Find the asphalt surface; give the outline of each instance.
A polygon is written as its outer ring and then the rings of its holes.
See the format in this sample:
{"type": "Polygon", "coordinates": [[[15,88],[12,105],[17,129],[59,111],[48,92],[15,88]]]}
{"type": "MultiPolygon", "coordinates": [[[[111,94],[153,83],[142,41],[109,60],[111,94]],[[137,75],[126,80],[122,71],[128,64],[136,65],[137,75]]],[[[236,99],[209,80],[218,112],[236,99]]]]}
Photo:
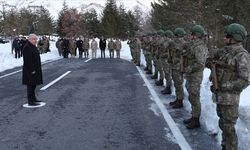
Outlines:
{"type": "MultiPolygon", "coordinates": [[[[27,103],[26,91],[26,87],[21,84],[22,72],[0,79],[0,150],[177,150],[181,149],[174,138],[168,125],[161,114],[150,110],[154,105],[149,92],[138,72],[134,64],[124,60],[116,59],[97,59],[87,62],[77,59],[62,59],[57,61],[43,65],[43,70],[44,84],[37,87],[37,98],[47,103],[44,107],[30,109],[22,107],[23,103],[27,103]],[[38,90],[68,71],[73,71],[57,83],[43,91],[38,90]]],[[[188,117],[186,110],[173,110],[166,105],[166,109],[168,109],[186,139],[193,149],[202,150],[214,150],[218,149],[216,138],[205,133],[203,128],[192,130],[187,130],[181,123],[184,117],[188,117]]],[[[0,73],[0,76],[21,69],[18,67],[0,73]]],[[[166,97],[159,94],[160,97],[166,101],[170,101],[175,98],[171,96],[166,97]]],[[[158,94],[161,88],[156,88],[158,94]]]]}

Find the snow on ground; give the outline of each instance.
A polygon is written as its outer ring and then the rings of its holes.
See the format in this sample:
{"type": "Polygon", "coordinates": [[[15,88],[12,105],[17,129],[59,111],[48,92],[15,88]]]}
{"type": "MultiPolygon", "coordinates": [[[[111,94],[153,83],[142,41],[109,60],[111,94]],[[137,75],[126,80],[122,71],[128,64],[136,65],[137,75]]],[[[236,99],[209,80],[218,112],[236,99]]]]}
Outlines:
{"type": "MultiPolygon", "coordinates": [[[[23,64],[23,58],[15,59],[14,56],[14,51],[12,55],[11,50],[11,42],[4,44],[0,44],[0,72],[4,71],[5,70],[13,68],[18,66],[22,66],[23,64]]],[[[58,52],[55,46],[55,42],[52,42],[51,40],[50,47],[51,51],[50,53],[42,54],[41,57],[41,61],[44,62],[49,60],[53,60],[60,59],[58,52]]]]}
{"type": "MultiPolygon", "coordinates": [[[[204,69],[204,75],[203,80],[201,86],[201,94],[200,92],[202,109],[201,116],[201,123],[206,127],[208,134],[218,134],[218,142],[222,141],[221,140],[221,132],[218,126],[218,117],[216,113],[216,106],[212,100],[212,94],[210,91],[210,83],[208,79],[210,73],[210,69],[204,69]]],[[[250,99],[250,86],[241,93],[239,111],[239,118],[236,125],[236,129],[238,134],[239,146],[239,150],[248,150],[250,146],[250,99]]],[[[13,54],[11,54],[11,46],[10,42],[5,44],[0,44],[0,72],[9,69],[19,66],[22,66],[23,61],[21,57],[21,59],[15,59],[13,54]]],[[[42,54],[41,57],[42,62],[49,60],[53,60],[60,59],[56,48],[55,47],[55,42],[51,42],[50,45],[51,52],[46,54],[42,54]]],[[[131,57],[129,47],[126,40],[122,42],[121,58],[130,61],[131,57]]],[[[184,105],[185,109],[189,111],[191,110],[190,105],[188,101],[188,94],[185,88],[185,100],[184,105]]],[[[153,111],[157,116],[159,112],[157,106],[153,104],[148,108],[153,111]]],[[[141,60],[141,64],[145,66],[145,59],[142,54],[141,60]]],[[[97,53],[97,58],[100,58],[100,51],[98,48],[97,53]]],[[[106,58],[109,58],[109,54],[106,49],[106,58]]],[[[91,49],[89,55],[91,56],[91,49]]],[[[96,41],[99,42],[99,40],[96,41]]],[[[78,51],[77,54],[78,57],[78,51]]]]}

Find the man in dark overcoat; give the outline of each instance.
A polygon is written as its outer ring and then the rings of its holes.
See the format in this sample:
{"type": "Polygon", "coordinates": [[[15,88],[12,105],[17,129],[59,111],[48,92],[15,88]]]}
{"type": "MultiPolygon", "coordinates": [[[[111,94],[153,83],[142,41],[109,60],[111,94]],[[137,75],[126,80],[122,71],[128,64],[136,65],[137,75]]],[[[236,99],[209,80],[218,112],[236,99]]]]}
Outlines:
{"type": "Polygon", "coordinates": [[[27,85],[27,92],[28,104],[31,106],[35,106],[40,104],[38,103],[42,101],[37,100],[36,96],[35,95],[35,90],[37,85],[43,84],[42,73],[41,67],[41,63],[40,54],[36,46],[37,38],[38,37],[34,34],[30,34],[28,38],[28,42],[25,45],[23,49],[23,74],[22,83],[25,85],[27,85]]]}

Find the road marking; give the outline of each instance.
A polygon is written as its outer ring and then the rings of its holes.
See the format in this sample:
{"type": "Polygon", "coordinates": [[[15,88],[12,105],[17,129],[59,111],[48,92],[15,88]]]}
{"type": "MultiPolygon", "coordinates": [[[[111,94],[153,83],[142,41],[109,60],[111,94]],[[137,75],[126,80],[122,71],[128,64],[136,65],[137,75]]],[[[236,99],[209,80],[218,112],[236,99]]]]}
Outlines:
{"type": "Polygon", "coordinates": [[[40,89],[41,90],[45,90],[60,80],[70,73],[72,72],[70,71],[68,71],[62,75],[48,84],[40,89]]]}
{"type": "Polygon", "coordinates": [[[142,78],[147,86],[148,90],[149,90],[153,98],[153,99],[156,103],[160,110],[163,115],[164,118],[172,132],[182,150],[192,150],[191,146],[189,144],[186,140],[185,138],[179,129],[167,110],[164,105],[161,101],[157,94],[147,79],[144,73],[143,74],[141,70],[138,66],[136,67],[142,78]]]}
{"type": "Polygon", "coordinates": [[[91,60],[93,59],[91,58],[90,58],[84,62],[86,63],[91,60]]]}
{"type": "Polygon", "coordinates": [[[0,76],[0,79],[6,77],[17,73],[22,71],[23,70],[20,70],[7,74],[0,76]]]}
{"type": "MultiPolygon", "coordinates": [[[[15,72],[10,73],[0,76],[0,79],[10,76],[17,73],[22,72],[22,68],[21,70],[13,71],[15,72]]],[[[57,60],[50,60],[52,61],[47,61],[42,63],[42,65],[55,61],[57,60]]]]}

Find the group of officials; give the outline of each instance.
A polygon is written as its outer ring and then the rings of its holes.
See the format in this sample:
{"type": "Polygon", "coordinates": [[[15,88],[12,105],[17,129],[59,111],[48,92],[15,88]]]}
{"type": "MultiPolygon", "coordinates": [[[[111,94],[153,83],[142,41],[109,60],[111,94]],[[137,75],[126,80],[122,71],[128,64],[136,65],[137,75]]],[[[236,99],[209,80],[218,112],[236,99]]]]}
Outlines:
{"type": "Polygon", "coordinates": [[[154,83],[158,86],[164,86],[164,78],[166,82],[166,87],[160,92],[163,94],[172,94],[171,87],[173,82],[175,89],[176,99],[168,104],[174,109],[178,109],[183,107],[184,91],[183,87],[184,79],[186,80],[185,86],[189,94],[188,99],[191,105],[191,117],[187,119],[183,120],[183,122],[188,129],[192,129],[200,127],[201,104],[200,101],[200,88],[203,77],[203,71],[205,67],[211,68],[211,73],[210,79],[212,82],[211,90],[213,93],[213,99],[217,106],[217,113],[219,117],[219,126],[222,131],[222,137],[221,150],[237,150],[238,146],[237,135],[234,127],[238,118],[238,110],[240,97],[240,93],[250,84],[250,54],[244,49],[242,44],[246,38],[247,34],[246,30],[241,24],[233,23],[226,27],[224,39],[225,47],[213,50],[207,48],[207,41],[204,29],[201,25],[196,25],[192,27],[190,36],[188,35],[184,29],[179,27],[174,30],[174,33],[170,30],[165,31],[161,30],[149,33],[130,39],[128,43],[130,47],[133,62],[139,66],[141,49],[142,47],[146,62],[145,70],[147,74],[152,74],[151,78],[158,80],[154,83]]]}
{"type": "MultiPolygon", "coordinates": [[[[27,43],[27,40],[25,36],[21,35],[17,36],[19,37],[15,37],[12,43],[12,54],[14,50],[15,55],[14,53],[16,59],[20,58],[21,57],[22,57],[24,45],[27,43]]],[[[38,38],[37,47],[40,54],[41,54],[45,53],[50,52],[49,46],[50,48],[49,38],[45,36],[42,36],[39,40],[38,38]]]]}
{"type": "MultiPolygon", "coordinates": [[[[79,53],[79,58],[82,58],[84,53],[84,58],[89,58],[89,51],[91,48],[92,54],[92,58],[96,58],[97,51],[98,47],[98,43],[96,39],[94,37],[91,41],[87,38],[83,38],[79,37],[78,39],[70,38],[59,38],[57,42],[56,41],[56,46],[58,50],[60,57],[62,54],[64,58],[68,58],[69,54],[71,54],[71,57],[75,57],[77,49],[78,49],[79,53]]],[[[108,45],[105,38],[101,37],[99,43],[99,47],[101,51],[101,58],[105,58],[105,51],[107,47],[108,49],[110,58],[114,58],[114,51],[116,51],[116,58],[120,58],[120,54],[121,48],[122,48],[120,39],[116,39],[115,42],[112,38],[108,41],[108,45]]]]}
{"type": "MultiPolygon", "coordinates": [[[[151,79],[159,79],[154,83],[158,86],[163,86],[164,78],[166,81],[166,86],[161,94],[172,94],[171,87],[173,82],[175,89],[176,99],[168,104],[174,109],[178,109],[183,107],[184,92],[183,85],[184,79],[186,79],[186,88],[189,94],[188,99],[192,107],[191,117],[183,121],[188,129],[192,129],[200,127],[201,104],[200,101],[200,88],[203,77],[203,71],[205,67],[210,68],[212,72],[210,78],[212,82],[211,90],[213,93],[213,99],[217,106],[217,113],[219,117],[219,126],[222,131],[222,137],[221,150],[237,150],[238,144],[237,135],[234,127],[238,117],[238,110],[240,97],[240,93],[250,84],[250,54],[242,47],[242,42],[246,39],[247,33],[246,29],[240,24],[234,23],[226,27],[224,39],[225,46],[221,49],[212,50],[208,51],[205,38],[205,32],[203,27],[199,25],[192,26],[191,34],[187,35],[184,29],[178,27],[173,32],[169,30],[165,31],[161,30],[154,33],[148,33],[140,39],[139,37],[132,39],[128,42],[131,50],[132,60],[136,65],[140,66],[140,53],[142,48],[145,56],[146,62],[145,70],[147,74],[152,74],[151,79]]],[[[35,86],[43,83],[42,78],[40,54],[36,46],[37,37],[33,33],[28,37],[28,41],[23,48],[23,58],[24,62],[23,69],[23,84],[27,85],[28,105],[35,106],[40,102],[35,95],[35,86]]],[[[71,55],[74,55],[77,47],[79,50],[79,56],[81,59],[83,51],[85,57],[88,57],[89,42],[88,39],[79,39],[75,42],[75,46],[72,50],[71,55]]],[[[108,44],[108,48],[110,53],[110,58],[114,58],[114,50],[121,48],[120,40],[117,39],[115,42],[111,39],[108,44]]],[[[63,44],[58,44],[61,49],[64,57],[68,57],[70,39],[61,39],[63,44]]],[[[105,58],[106,40],[101,38],[99,45],[102,52],[102,57],[105,58]]],[[[97,43],[94,38],[91,42],[91,48],[95,53],[97,48],[97,43]]],[[[97,54],[92,54],[92,57],[96,57],[97,54]]],[[[117,56],[119,59],[119,52],[117,56]]]]}

